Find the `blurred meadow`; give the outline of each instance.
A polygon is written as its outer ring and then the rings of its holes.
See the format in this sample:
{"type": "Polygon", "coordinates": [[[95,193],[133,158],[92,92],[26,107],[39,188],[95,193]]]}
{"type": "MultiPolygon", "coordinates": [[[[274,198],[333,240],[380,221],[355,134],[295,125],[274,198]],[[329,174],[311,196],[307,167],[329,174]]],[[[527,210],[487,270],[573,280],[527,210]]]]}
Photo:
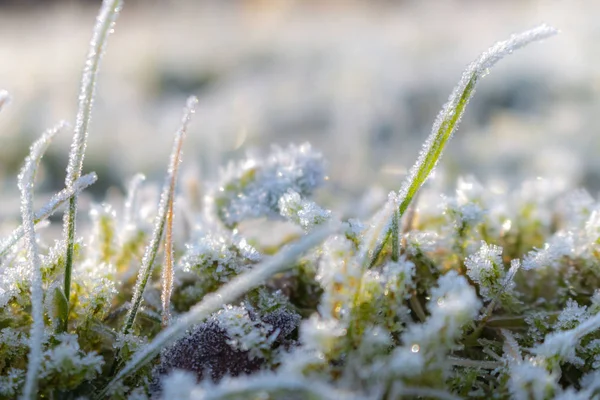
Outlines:
{"type": "MultiPolygon", "coordinates": [[[[501,182],[500,190],[507,190],[530,178],[551,176],[555,185],[584,186],[594,193],[600,188],[600,68],[600,23],[600,2],[575,0],[567,2],[540,0],[488,1],[228,1],[127,1],[101,67],[84,171],[96,171],[100,179],[90,192],[100,200],[107,190],[120,191],[135,172],[142,172],[153,178],[164,174],[173,136],[187,95],[196,95],[201,100],[184,148],[183,181],[194,175],[205,181],[214,181],[221,166],[251,150],[266,151],[270,145],[309,142],[327,158],[332,197],[357,199],[365,195],[364,187],[372,187],[369,197],[398,187],[430,131],[433,120],[466,66],[493,42],[545,21],[562,30],[560,35],[504,61],[481,83],[457,133],[445,154],[438,172],[451,187],[459,175],[471,175],[484,182],[501,182]]],[[[79,81],[98,1],[12,1],[0,1],[0,87],[10,92],[13,102],[0,113],[0,216],[18,216],[16,175],[31,143],[44,130],[63,118],[72,123],[76,112],[79,81]]],[[[46,153],[40,175],[41,192],[62,189],[71,135],[64,131],[46,153]]]]}

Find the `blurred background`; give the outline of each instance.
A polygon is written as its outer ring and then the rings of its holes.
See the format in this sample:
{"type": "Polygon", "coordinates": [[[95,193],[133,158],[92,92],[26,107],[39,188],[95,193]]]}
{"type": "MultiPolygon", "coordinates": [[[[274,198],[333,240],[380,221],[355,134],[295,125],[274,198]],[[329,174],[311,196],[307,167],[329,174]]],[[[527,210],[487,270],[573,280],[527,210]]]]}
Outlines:
{"type": "MultiPolygon", "coordinates": [[[[590,189],[594,195],[600,188],[600,32],[598,1],[501,0],[389,1],[301,1],[281,0],[245,1],[127,0],[102,64],[84,168],[101,176],[92,193],[99,196],[112,186],[122,187],[136,171],[153,178],[164,176],[174,131],[178,128],[186,96],[194,94],[201,100],[184,149],[184,170],[195,171],[206,181],[216,179],[220,166],[252,149],[267,150],[271,144],[310,142],[328,158],[331,186],[339,193],[350,196],[364,193],[366,187],[398,188],[407,169],[413,164],[437,114],[460,77],[464,68],[492,43],[544,22],[561,29],[561,35],[521,50],[499,63],[489,76],[482,80],[454,139],[448,145],[441,168],[451,184],[458,175],[473,175],[482,181],[503,179],[515,184],[539,176],[551,177],[590,189]]],[[[80,75],[100,1],[0,0],[0,87],[11,93],[13,102],[0,113],[0,194],[17,197],[16,176],[30,144],[40,133],[62,119],[75,120],[80,75]]],[[[43,190],[53,191],[62,188],[71,134],[64,131],[48,151],[40,180],[43,190]]]]}

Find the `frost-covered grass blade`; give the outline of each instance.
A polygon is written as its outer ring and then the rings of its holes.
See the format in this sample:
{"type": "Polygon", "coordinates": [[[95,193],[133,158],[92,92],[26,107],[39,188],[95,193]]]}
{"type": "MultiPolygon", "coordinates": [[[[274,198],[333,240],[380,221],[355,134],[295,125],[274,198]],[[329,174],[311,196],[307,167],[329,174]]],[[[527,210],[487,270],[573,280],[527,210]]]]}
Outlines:
{"type": "MultiPolygon", "coordinates": [[[[71,146],[65,184],[67,188],[71,188],[80,177],[82,173],[84,157],[95,92],[95,88],[101,59],[105,51],[108,37],[113,32],[116,19],[122,7],[122,0],[104,0],[99,13],[94,29],[83,73],[79,98],[78,112],[76,118],[73,139],[71,146]]],[[[64,221],[64,234],[67,245],[65,263],[64,285],[63,289],[67,302],[70,298],[70,293],[76,230],[77,194],[71,197],[68,210],[65,214],[64,221]]]]}
{"type": "Polygon", "coordinates": [[[146,248],[135,286],[132,300],[132,304],[125,321],[122,332],[125,334],[129,333],[132,327],[139,308],[142,302],[144,290],[149,279],[156,256],[159,248],[169,211],[172,207],[178,168],[181,161],[181,156],[183,141],[195,107],[198,101],[195,97],[189,98],[183,115],[181,127],[176,133],[172,150],[167,174],[163,188],[151,240],[146,248]]]}
{"type": "Polygon", "coordinates": [[[42,273],[40,259],[35,230],[35,220],[33,208],[33,191],[35,175],[40,161],[51,141],[58,131],[64,127],[66,123],[62,123],[44,133],[40,139],[34,143],[19,176],[18,184],[21,194],[21,211],[28,259],[32,270],[31,295],[31,313],[33,321],[31,327],[29,341],[30,349],[28,359],[28,367],[22,399],[33,399],[37,397],[36,392],[37,382],[42,355],[42,349],[44,329],[42,273]]]}
{"type": "Polygon", "coordinates": [[[393,211],[397,209],[399,213],[398,219],[402,216],[421,187],[425,182],[438,162],[447,143],[456,129],[467,105],[474,92],[476,83],[489,72],[489,69],[505,56],[522,47],[532,42],[542,40],[558,33],[556,29],[546,25],[541,25],[530,30],[512,36],[507,40],[497,43],[485,52],[466,69],[461,79],[438,115],[428,138],[416,162],[410,171],[397,196],[389,201],[385,211],[389,216],[389,221],[383,233],[370,257],[370,265],[374,262],[392,233],[393,211]]]}

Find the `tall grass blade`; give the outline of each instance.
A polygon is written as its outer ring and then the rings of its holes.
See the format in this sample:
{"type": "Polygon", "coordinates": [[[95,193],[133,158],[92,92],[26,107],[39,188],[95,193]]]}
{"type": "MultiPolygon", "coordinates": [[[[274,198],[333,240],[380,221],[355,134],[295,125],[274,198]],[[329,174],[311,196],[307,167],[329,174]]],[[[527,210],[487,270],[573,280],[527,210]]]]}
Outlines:
{"type": "Polygon", "coordinates": [[[21,195],[21,211],[26,242],[27,258],[32,270],[31,295],[31,309],[32,321],[29,340],[29,347],[28,366],[22,399],[36,399],[37,380],[42,359],[42,347],[44,331],[43,300],[43,295],[41,263],[36,239],[35,226],[35,220],[33,208],[33,190],[35,177],[40,160],[55,134],[66,125],[61,123],[55,127],[45,132],[39,140],[34,143],[19,175],[18,184],[21,195]]]}
{"type": "Polygon", "coordinates": [[[175,186],[182,148],[183,141],[196,104],[198,100],[194,97],[190,97],[184,110],[181,127],[176,133],[170,159],[169,166],[162,192],[151,240],[145,250],[135,287],[131,307],[129,311],[122,331],[126,334],[131,330],[138,310],[141,304],[143,297],[143,293],[152,271],[152,267],[158,251],[170,208],[172,208],[175,186]]]}
{"type": "Polygon", "coordinates": [[[532,42],[542,40],[554,35],[559,32],[554,28],[544,24],[519,34],[512,35],[509,39],[497,43],[486,51],[476,60],[467,67],[457,85],[435,120],[431,133],[425,143],[415,164],[411,169],[400,190],[397,197],[389,200],[386,206],[385,212],[389,217],[385,228],[381,233],[375,249],[370,255],[369,266],[374,263],[392,233],[393,214],[394,210],[398,210],[398,219],[402,216],[421,187],[425,182],[440,159],[446,144],[456,129],[467,105],[474,92],[476,83],[489,72],[490,68],[507,55],[518,49],[523,47],[532,42]]]}
{"type": "Polygon", "coordinates": [[[170,170],[169,195],[167,205],[166,221],[165,248],[164,264],[162,272],[162,288],[161,299],[163,311],[162,312],[162,324],[164,328],[169,324],[170,316],[170,302],[173,286],[173,219],[174,209],[173,211],[175,189],[177,180],[177,174],[182,152],[182,145],[187,125],[196,105],[198,101],[194,96],[188,100],[181,129],[176,136],[176,148],[171,160],[170,170]]]}
{"type": "MultiPolygon", "coordinates": [[[[71,188],[66,188],[57,193],[41,208],[34,214],[34,223],[37,224],[51,216],[64,204],[75,195],[77,195],[97,181],[97,174],[93,172],[83,176],[76,181],[71,188]]],[[[17,228],[6,238],[0,241],[0,257],[4,256],[13,245],[17,243],[20,238],[22,238],[26,231],[22,225],[17,228]]]]}
{"type": "MultiPolygon", "coordinates": [[[[83,73],[79,98],[79,102],[73,138],[70,151],[65,183],[67,188],[72,187],[77,179],[81,176],[85,151],[87,142],[88,130],[91,119],[96,82],[101,59],[105,50],[109,34],[113,32],[116,19],[122,7],[122,0],[104,0],[96,21],[83,73]]],[[[74,245],[75,241],[75,229],[77,205],[77,196],[75,195],[70,199],[68,211],[64,215],[64,235],[66,242],[66,249],[64,283],[63,291],[68,302],[70,296],[70,292],[74,245]]]]}
{"type": "Polygon", "coordinates": [[[202,301],[190,309],[187,313],[182,315],[177,321],[159,333],[152,342],[135,353],[133,357],[97,397],[102,398],[120,381],[134,372],[157,355],[162,348],[176,340],[191,326],[202,321],[225,304],[233,302],[246,292],[256,287],[273,275],[293,267],[296,260],[304,253],[319,244],[330,235],[340,229],[338,225],[328,224],[313,231],[298,241],[284,249],[274,256],[255,266],[250,270],[236,277],[213,293],[205,296],[202,301]]]}

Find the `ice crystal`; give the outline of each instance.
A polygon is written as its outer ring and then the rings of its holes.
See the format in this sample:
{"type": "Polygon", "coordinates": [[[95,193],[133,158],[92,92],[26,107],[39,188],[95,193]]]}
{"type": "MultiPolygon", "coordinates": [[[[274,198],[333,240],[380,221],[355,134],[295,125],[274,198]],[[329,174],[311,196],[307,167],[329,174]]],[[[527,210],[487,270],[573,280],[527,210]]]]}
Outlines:
{"type": "Polygon", "coordinates": [[[523,269],[528,270],[532,269],[555,268],[559,265],[560,259],[573,253],[573,239],[569,235],[557,234],[547,243],[542,248],[531,251],[524,257],[523,264],[523,269]]]}
{"type": "Polygon", "coordinates": [[[419,351],[427,352],[438,357],[449,349],[455,348],[457,339],[461,336],[463,326],[472,321],[476,317],[481,305],[475,292],[464,277],[459,275],[453,270],[438,279],[438,286],[433,288],[430,295],[431,299],[428,303],[428,308],[431,314],[429,318],[422,324],[411,325],[402,336],[403,344],[411,348],[418,346],[419,351]]]}
{"type": "Polygon", "coordinates": [[[552,397],[558,388],[557,381],[557,377],[549,373],[544,366],[535,360],[527,360],[523,362],[513,364],[510,368],[510,378],[508,386],[513,399],[518,400],[543,400],[552,397]]]}
{"type": "Polygon", "coordinates": [[[102,357],[92,352],[88,353],[84,353],[81,349],[76,336],[71,334],[61,334],[55,338],[60,342],[57,346],[44,352],[43,357],[40,378],[51,383],[64,390],[72,389],[78,386],[82,382],[94,379],[101,371],[104,361],[102,357]]]}
{"type": "Polygon", "coordinates": [[[438,235],[434,232],[412,231],[405,235],[406,243],[406,248],[409,253],[414,256],[421,254],[429,253],[433,251],[437,248],[437,243],[438,235]]]}
{"type": "Polygon", "coordinates": [[[487,300],[491,300],[503,291],[503,280],[505,273],[502,258],[502,248],[498,246],[492,245],[482,242],[478,252],[468,257],[465,261],[465,265],[467,268],[467,274],[473,281],[479,285],[481,295],[487,300]]]}
{"type": "Polygon", "coordinates": [[[228,226],[233,226],[246,219],[265,216],[270,217],[276,217],[280,214],[279,201],[289,189],[303,197],[309,196],[324,180],[325,176],[322,155],[314,151],[308,143],[298,146],[292,145],[286,148],[273,147],[271,153],[264,158],[250,157],[236,165],[230,165],[223,174],[219,184],[213,195],[214,206],[221,220],[228,226]]]}
{"type": "Polygon", "coordinates": [[[0,396],[4,398],[15,398],[19,395],[19,391],[23,384],[25,375],[25,371],[18,369],[10,369],[6,375],[0,377],[0,396]]]}
{"type": "Polygon", "coordinates": [[[278,200],[278,205],[281,215],[300,226],[306,231],[317,225],[324,223],[331,217],[331,211],[322,209],[322,208],[312,201],[302,199],[299,193],[298,193],[290,189],[278,200]]]}

